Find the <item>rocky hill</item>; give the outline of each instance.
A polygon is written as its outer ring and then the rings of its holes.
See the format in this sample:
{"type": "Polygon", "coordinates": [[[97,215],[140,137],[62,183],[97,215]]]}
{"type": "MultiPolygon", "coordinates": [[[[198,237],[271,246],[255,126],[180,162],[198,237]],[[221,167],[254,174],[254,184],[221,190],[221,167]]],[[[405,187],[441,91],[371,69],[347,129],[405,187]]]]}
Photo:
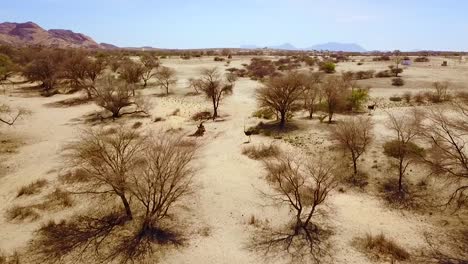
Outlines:
{"type": "Polygon", "coordinates": [[[19,23],[14,23],[7,22],[3,23],[0,23],[0,44],[3,44],[19,46],[38,45],[65,48],[80,48],[101,49],[118,48],[109,44],[99,44],[91,38],[83,34],[74,32],[70,30],[58,29],[54,29],[46,30],[33,22],[19,23]]]}

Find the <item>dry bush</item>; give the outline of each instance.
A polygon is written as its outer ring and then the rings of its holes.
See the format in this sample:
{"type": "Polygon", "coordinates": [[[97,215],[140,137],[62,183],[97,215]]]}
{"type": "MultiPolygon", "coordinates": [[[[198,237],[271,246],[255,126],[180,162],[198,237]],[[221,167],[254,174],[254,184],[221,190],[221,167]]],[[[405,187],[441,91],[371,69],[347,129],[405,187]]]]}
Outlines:
{"type": "Polygon", "coordinates": [[[370,118],[362,117],[353,117],[355,118],[350,118],[339,123],[332,131],[332,138],[338,142],[340,148],[347,153],[348,153],[351,158],[353,165],[353,180],[358,173],[358,168],[357,164],[360,157],[366,150],[369,145],[373,139],[373,124],[370,118]]]}
{"type": "Polygon", "coordinates": [[[0,124],[2,123],[10,126],[14,125],[15,122],[22,117],[29,114],[30,113],[28,110],[21,108],[16,109],[16,110],[5,104],[0,104],[0,124]]]}
{"type": "Polygon", "coordinates": [[[15,205],[17,206],[13,206],[6,210],[5,218],[9,221],[26,221],[24,220],[33,221],[39,219],[40,215],[39,215],[34,207],[35,206],[21,206],[15,205]]]}
{"type": "Polygon", "coordinates": [[[268,79],[264,86],[257,90],[257,99],[261,107],[272,109],[279,113],[280,119],[279,127],[284,128],[286,123],[287,115],[299,109],[300,109],[299,100],[302,97],[304,88],[304,79],[303,75],[297,72],[288,72],[283,76],[275,77],[268,79]]]}
{"type": "Polygon", "coordinates": [[[414,96],[414,100],[416,103],[421,104],[425,102],[425,100],[424,102],[425,97],[424,93],[420,92],[416,93],[414,96]]]}
{"type": "Polygon", "coordinates": [[[261,119],[265,119],[269,120],[274,118],[277,117],[275,112],[269,108],[266,108],[264,107],[259,109],[252,114],[252,117],[261,118],[261,119]]]}
{"type": "Polygon", "coordinates": [[[159,68],[155,75],[155,76],[157,80],[157,86],[158,86],[166,91],[166,94],[169,94],[169,90],[171,86],[175,85],[177,83],[176,72],[174,69],[167,67],[163,67],[165,66],[159,68]]]}
{"type": "Polygon", "coordinates": [[[252,58],[250,64],[246,66],[247,71],[249,76],[254,79],[262,79],[269,76],[273,76],[276,72],[276,68],[272,61],[260,58],[252,58]]]}
{"type": "Polygon", "coordinates": [[[394,96],[389,97],[389,100],[393,102],[400,102],[404,99],[402,97],[397,95],[392,95],[394,96]]]}
{"type": "Polygon", "coordinates": [[[446,82],[434,82],[433,85],[434,89],[432,93],[429,94],[428,98],[431,102],[435,103],[439,103],[450,100],[450,95],[448,91],[449,84],[446,82]]]}
{"type": "Polygon", "coordinates": [[[40,193],[43,188],[44,187],[48,184],[47,180],[43,179],[40,179],[28,185],[21,187],[17,194],[17,197],[26,196],[32,195],[40,193]]]}
{"type": "Polygon", "coordinates": [[[88,172],[85,170],[80,168],[76,168],[76,169],[69,170],[65,173],[58,176],[60,177],[58,178],[60,183],[68,184],[83,183],[88,182],[90,178],[88,172]]]}
{"type": "Polygon", "coordinates": [[[212,119],[212,114],[210,112],[206,111],[201,111],[203,112],[199,112],[195,114],[191,117],[192,120],[197,121],[209,120],[212,119]]]}
{"type": "Polygon", "coordinates": [[[101,79],[96,89],[96,95],[94,99],[97,105],[112,113],[112,118],[117,118],[123,115],[142,113],[147,114],[147,108],[149,107],[146,101],[139,95],[135,93],[133,88],[127,84],[123,83],[112,76],[108,75],[101,79]],[[122,109],[126,108],[131,106],[137,107],[136,109],[130,112],[126,112],[122,113],[122,109]]]}
{"type": "Polygon", "coordinates": [[[73,201],[69,192],[63,190],[57,187],[54,191],[46,196],[46,201],[38,205],[39,208],[44,209],[51,210],[57,208],[65,208],[73,206],[73,201]]]}
{"type": "Polygon", "coordinates": [[[268,145],[267,145],[261,144],[263,145],[253,146],[248,146],[243,148],[242,153],[252,159],[257,160],[262,160],[262,159],[278,157],[281,153],[280,148],[277,146],[272,144],[268,145]]]}
{"type": "Polygon", "coordinates": [[[413,94],[409,91],[405,92],[403,95],[403,99],[404,99],[406,103],[410,103],[413,96],[413,94]]]}
{"type": "Polygon", "coordinates": [[[22,263],[20,259],[20,255],[16,251],[11,255],[6,255],[0,251],[0,264],[18,264],[22,263]]]}
{"type": "Polygon", "coordinates": [[[401,78],[393,78],[392,81],[392,85],[395,86],[403,86],[405,85],[405,81],[401,78]]]}
{"type": "Polygon", "coordinates": [[[389,239],[382,233],[374,237],[372,234],[368,234],[363,238],[356,238],[355,240],[359,249],[364,253],[368,254],[371,258],[371,259],[396,261],[404,261],[410,259],[410,253],[405,249],[399,245],[392,239],[389,239]]]}
{"type": "Polygon", "coordinates": [[[375,77],[380,78],[387,78],[392,77],[392,73],[390,71],[386,70],[385,71],[381,71],[376,73],[375,77]]]}
{"type": "Polygon", "coordinates": [[[325,105],[325,109],[328,114],[328,122],[331,123],[333,118],[334,113],[338,112],[342,110],[346,107],[346,100],[349,94],[350,83],[346,82],[343,78],[336,76],[328,76],[322,84],[322,92],[324,100],[325,105]]]}
{"type": "Polygon", "coordinates": [[[320,73],[310,73],[304,76],[304,109],[308,111],[310,120],[312,119],[314,114],[319,107],[322,99],[322,93],[320,85],[323,79],[323,75],[320,73]]]}
{"type": "Polygon", "coordinates": [[[418,57],[414,59],[414,62],[428,62],[430,61],[428,57],[422,56],[424,57],[418,57]]]}
{"type": "Polygon", "coordinates": [[[328,234],[327,230],[318,224],[318,216],[320,209],[323,205],[331,191],[336,187],[336,179],[333,172],[333,167],[322,162],[309,162],[305,164],[298,163],[287,157],[283,156],[275,159],[264,160],[264,162],[267,173],[266,179],[271,185],[273,189],[273,193],[263,193],[266,198],[270,200],[273,204],[287,206],[292,213],[290,225],[283,230],[278,230],[268,227],[264,227],[256,237],[254,237],[252,244],[253,249],[263,251],[267,254],[279,255],[280,254],[287,254],[293,259],[299,260],[310,259],[317,264],[327,253],[327,247],[325,242],[328,234]]]}

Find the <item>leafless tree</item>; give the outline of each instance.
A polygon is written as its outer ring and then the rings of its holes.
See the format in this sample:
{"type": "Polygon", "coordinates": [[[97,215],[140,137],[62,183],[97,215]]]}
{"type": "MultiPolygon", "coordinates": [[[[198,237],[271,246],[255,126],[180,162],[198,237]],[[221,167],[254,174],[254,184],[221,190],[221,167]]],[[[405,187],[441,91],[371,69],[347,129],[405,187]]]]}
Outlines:
{"type": "Polygon", "coordinates": [[[167,217],[171,208],[185,196],[192,192],[192,179],[194,172],[193,162],[197,148],[196,143],[177,135],[170,135],[162,133],[152,137],[148,140],[143,159],[144,161],[132,175],[131,182],[132,182],[131,189],[132,196],[145,208],[143,230],[148,230],[157,225],[160,220],[167,217]]]}
{"type": "Polygon", "coordinates": [[[200,90],[212,101],[213,107],[213,120],[218,117],[218,111],[219,105],[223,98],[227,95],[232,94],[236,79],[234,75],[227,75],[224,79],[218,69],[215,67],[213,68],[207,68],[201,70],[201,75],[200,79],[198,79],[201,85],[200,90]]]}
{"type": "Polygon", "coordinates": [[[459,105],[454,108],[448,110],[439,108],[432,110],[429,114],[429,123],[424,127],[423,134],[424,138],[430,142],[431,147],[428,151],[428,155],[423,160],[430,166],[434,174],[445,178],[449,183],[454,185],[455,189],[450,196],[447,205],[451,204],[455,202],[458,208],[467,203],[468,197],[467,193],[468,189],[468,152],[465,147],[468,134],[468,113],[463,105],[459,105]],[[450,113],[450,110],[455,110],[455,113],[450,113]]]}
{"type": "Polygon", "coordinates": [[[153,71],[160,67],[160,64],[157,58],[157,57],[154,56],[150,54],[144,54],[140,59],[144,67],[144,72],[143,70],[142,78],[144,83],[143,87],[147,87],[147,82],[153,77],[157,74],[153,71]]]}
{"type": "Polygon", "coordinates": [[[310,73],[304,77],[304,109],[308,111],[310,120],[312,119],[314,114],[317,109],[322,97],[320,84],[321,84],[323,78],[323,74],[316,72],[312,72],[314,73],[310,73]]]}
{"type": "Polygon", "coordinates": [[[424,150],[416,145],[415,141],[417,137],[421,135],[422,129],[423,113],[417,110],[415,110],[410,113],[403,114],[398,116],[388,112],[389,121],[387,126],[394,134],[394,139],[384,144],[384,153],[388,156],[397,159],[398,175],[398,191],[399,195],[404,195],[403,180],[407,169],[410,164],[417,160],[417,157],[423,155],[424,150]]]}
{"type": "Polygon", "coordinates": [[[131,193],[130,176],[133,170],[137,169],[141,160],[142,152],[145,150],[147,141],[145,137],[139,135],[134,129],[127,129],[123,126],[116,129],[115,133],[110,133],[102,129],[92,130],[85,130],[77,141],[70,143],[66,148],[68,157],[71,167],[78,168],[84,171],[87,183],[81,187],[83,189],[82,193],[97,194],[110,194],[119,197],[125,210],[125,214],[130,221],[133,217],[129,197],[131,193]]]}
{"type": "Polygon", "coordinates": [[[113,76],[108,75],[101,79],[95,90],[96,95],[94,99],[96,104],[112,113],[112,118],[117,118],[123,115],[141,113],[147,114],[147,110],[148,106],[147,102],[138,94],[134,94],[134,90],[127,84],[119,80],[114,78],[113,76]],[[121,109],[134,105],[137,108],[133,111],[129,112],[121,113],[121,109]]]}
{"type": "Polygon", "coordinates": [[[25,109],[21,108],[15,110],[13,109],[9,106],[5,104],[0,104],[0,123],[3,123],[10,126],[14,125],[15,122],[20,118],[25,115],[29,113],[30,112],[25,109]]]}
{"type": "Polygon", "coordinates": [[[176,219],[171,209],[183,201],[183,198],[192,192],[192,179],[195,169],[193,162],[197,148],[197,144],[179,135],[161,133],[151,136],[140,135],[134,130],[122,126],[112,131],[100,129],[84,131],[80,138],[66,147],[68,157],[74,168],[81,168],[85,180],[69,188],[79,189],[74,194],[104,195],[120,198],[125,210],[125,215],[105,207],[98,211],[88,212],[84,215],[56,223],[51,222],[39,229],[36,238],[31,242],[32,251],[48,262],[59,263],[69,260],[82,262],[89,257],[95,258],[98,263],[133,263],[147,257],[152,258],[153,253],[161,251],[165,244],[181,245],[184,239],[174,228],[176,219]]]}
{"type": "Polygon", "coordinates": [[[337,140],[340,147],[342,149],[350,154],[353,165],[354,177],[358,174],[358,168],[357,163],[362,154],[365,152],[368,145],[372,142],[373,136],[372,132],[373,124],[370,118],[366,117],[353,117],[339,123],[332,131],[332,137],[337,140]]]}
{"type": "Polygon", "coordinates": [[[273,109],[280,114],[280,121],[279,125],[282,129],[285,127],[287,115],[292,112],[300,108],[299,101],[303,95],[304,87],[303,75],[297,72],[288,72],[285,76],[273,77],[267,80],[264,86],[257,91],[257,99],[261,107],[273,109]]]}
{"type": "Polygon", "coordinates": [[[166,94],[169,94],[169,90],[171,86],[176,84],[177,82],[176,76],[176,72],[173,68],[165,67],[164,66],[159,68],[155,75],[155,76],[157,80],[157,85],[166,91],[166,94]]]}
{"type": "Polygon", "coordinates": [[[432,100],[430,101],[437,103],[447,101],[449,98],[449,94],[448,90],[449,84],[448,82],[435,82],[433,83],[434,91],[430,99],[432,100]]]}
{"type": "Polygon", "coordinates": [[[300,255],[304,253],[310,256],[318,263],[323,250],[322,243],[324,239],[322,229],[316,222],[316,218],[320,207],[322,207],[332,190],[336,187],[337,183],[332,166],[324,162],[314,162],[310,161],[304,165],[295,161],[289,157],[284,156],[274,159],[265,160],[264,163],[267,170],[267,181],[272,185],[274,192],[263,194],[275,204],[288,206],[294,214],[294,219],[290,230],[282,231],[273,231],[268,237],[268,235],[259,239],[254,239],[254,247],[264,250],[268,253],[275,250],[284,250],[293,255],[297,254],[300,255]]]}
{"type": "Polygon", "coordinates": [[[195,93],[195,94],[199,94],[204,83],[203,81],[204,80],[191,78],[187,81],[189,81],[189,88],[194,89],[195,93]]]}
{"type": "Polygon", "coordinates": [[[329,76],[323,81],[322,88],[322,92],[326,105],[326,109],[328,113],[328,122],[331,124],[334,113],[341,110],[345,105],[346,101],[346,97],[349,92],[349,87],[347,82],[340,77],[334,76],[329,76]]]}

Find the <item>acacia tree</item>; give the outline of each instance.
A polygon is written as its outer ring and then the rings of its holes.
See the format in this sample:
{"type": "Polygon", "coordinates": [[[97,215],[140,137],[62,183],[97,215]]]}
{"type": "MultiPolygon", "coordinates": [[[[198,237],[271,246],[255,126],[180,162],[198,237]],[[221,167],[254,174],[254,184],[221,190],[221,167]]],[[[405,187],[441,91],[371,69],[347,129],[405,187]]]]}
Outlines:
{"type": "Polygon", "coordinates": [[[422,156],[425,150],[416,145],[415,140],[421,133],[423,114],[419,111],[415,110],[408,114],[397,116],[388,112],[389,121],[387,126],[394,134],[394,139],[384,144],[384,154],[397,160],[398,174],[398,195],[404,195],[405,191],[403,187],[403,180],[408,167],[412,163],[417,160],[417,157],[422,156]]]}
{"type": "Polygon", "coordinates": [[[34,82],[39,81],[47,94],[54,88],[60,79],[62,75],[63,57],[64,55],[62,51],[58,50],[43,50],[38,52],[33,56],[32,61],[27,64],[23,69],[23,74],[29,81],[34,82]]]}
{"type": "Polygon", "coordinates": [[[348,83],[341,78],[336,76],[328,76],[322,84],[322,92],[326,106],[325,106],[328,113],[328,122],[331,124],[334,113],[342,109],[345,105],[346,100],[348,92],[348,83]]]}
{"type": "Polygon", "coordinates": [[[318,107],[322,98],[321,89],[320,85],[323,78],[323,74],[316,72],[312,72],[314,73],[310,73],[304,77],[304,109],[308,111],[310,120],[312,119],[314,114],[318,107]]]}
{"type": "Polygon", "coordinates": [[[358,171],[357,162],[360,157],[366,150],[366,149],[371,142],[373,138],[372,130],[373,126],[371,119],[367,117],[353,117],[339,123],[332,131],[332,138],[338,141],[340,148],[350,154],[353,165],[353,177],[354,181],[358,171]]]}
{"type": "Polygon", "coordinates": [[[257,99],[260,106],[276,110],[280,115],[280,121],[279,126],[284,129],[286,122],[286,118],[288,114],[296,110],[300,107],[298,102],[303,95],[304,87],[303,75],[297,72],[289,72],[282,76],[274,77],[267,80],[264,86],[257,90],[257,99]]]}
{"type": "Polygon", "coordinates": [[[322,238],[320,233],[321,229],[315,222],[316,216],[320,207],[324,204],[332,190],[337,186],[337,182],[334,172],[334,167],[321,161],[317,162],[310,161],[305,164],[302,164],[286,156],[281,156],[274,159],[265,160],[264,162],[267,173],[266,179],[273,186],[273,193],[264,193],[266,198],[272,200],[274,204],[288,206],[290,210],[294,215],[293,225],[284,231],[278,231],[272,230],[270,236],[266,236],[255,242],[255,246],[264,249],[268,252],[276,246],[280,246],[282,250],[286,250],[292,254],[302,254],[302,250],[306,249],[306,253],[311,255],[317,262],[320,256],[322,238]]]}
{"type": "Polygon", "coordinates": [[[218,111],[219,105],[223,98],[227,95],[232,94],[236,79],[235,75],[227,74],[224,79],[217,68],[215,67],[211,68],[201,69],[201,76],[199,80],[200,90],[212,101],[213,107],[213,121],[218,117],[218,111]]]}
{"type": "Polygon", "coordinates": [[[142,76],[144,72],[144,68],[142,64],[138,63],[135,62],[129,59],[127,59],[121,64],[120,69],[120,78],[126,82],[129,86],[131,86],[133,97],[135,94],[135,86],[142,80],[142,76]]]}
{"type": "Polygon", "coordinates": [[[144,99],[139,94],[135,94],[133,89],[127,84],[114,78],[113,76],[107,75],[100,82],[95,91],[96,94],[94,99],[96,104],[101,107],[112,113],[112,118],[117,118],[123,115],[141,113],[147,114],[147,110],[148,106],[144,99]],[[133,111],[129,112],[121,113],[121,109],[134,105],[137,108],[133,111]]]}
{"type": "Polygon", "coordinates": [[[394,75],[396,77],[398,77],[399,74],[403,72],[403,69],[399,68],[400,63],[402,62],[403,58],[400,51],[396,50],[394,53],[393,61],[395,65],[390,65],[389,67],[391,71],[394,75]]]}
{"type": "Polygon", "coordinates": [[[175,85],[177,82],[176,76],[176,72],[173,68],[165,67],[164,66],[159,68],[155,75],[155,76],[157,80],[157,85],[166,91],[166,94],[170,94],[169,93],[170,86],[175,85]]]}
{"type": "Polygon", "coordinates": [[[85,88],[89,99],[90,98],[92,97],[96,90],[96,83],[99,77],[100,78],[103,74],[103,73],[106,68],[106,62],[104,58],[96,58],[88,61],[85,71],[85,75],[87,79],[87,84],[86,82],[85,88]]]}
{"type": "Polygon", "coordinates": [[[67,146],[69,162],[73,167],[81,169],[85,172],[85,183],[82,187],[81,193],[100,194],[110,194],[119,197],[123,206],[128,220],[134,219],[129,199],[130,191],[130,173],[137,168],[140,161],[141,154],[146,145],[145,137],[140,137],[135,130],[127,129],[120,127],[113,133],[109,133],[103,129],[93,130],[85,130],[78,140],[67,146]]]}
{"type": "MultiPolygon", "coordinates": [[[[65,78],[73,89],[82,89],[86,86],[85,81],[86,83],[86,71],[89,61],[88,55],[84,52],[80,50],[73,50],[69,53],[68,53],[63,63],[62,70],[62,77],[65,78]]],[[[88,94],[88,97],[91,98],[90,94],[88,94]]]]}
{"type": "Polygon", "coordinates": [[[155,74],[154,70],[159,68],[160,64],[157,57],[145,53],[140,59],[143,65],[143,68],[142,79],[144,83],[143,87],[147,87],[147,82],[153,77],[154,77],[156,73],[155,74]]]}
{"type": "Polygon", "coordinates": [[[15,65],[7,55],[1,54],[0,55],[0,85],[5,82],[6,82],[16,73],[17,69],[16,65],[15,65]]]}
{"type": "Polygon", "coordinates": [[[432,110],[429,114],[430,123],[423,128],[423,136],[431,145],[427,157],[423,157],[424,162],[429,165],[435,175],[443,177],[451,184],[455,185],[455,189],[450,196],[446,205],[456,202],[458,208],[465,204],[468,198],[467,191],[468,193],[468,152],[465,147],[466,143],[466,137],[468,134],[468,113],[466,105],[458,104],[453,109],[456,114],[449,114],[446,110],[438,109],[432,110]]]}

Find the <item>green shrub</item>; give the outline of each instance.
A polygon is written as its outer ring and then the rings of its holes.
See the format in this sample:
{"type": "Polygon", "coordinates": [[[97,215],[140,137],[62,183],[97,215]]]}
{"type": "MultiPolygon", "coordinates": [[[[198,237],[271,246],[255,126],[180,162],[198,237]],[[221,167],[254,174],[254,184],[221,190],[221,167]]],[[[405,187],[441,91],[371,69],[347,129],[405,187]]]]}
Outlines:
{"type": "Polygon", "coordinates": [[[334,73],[335,73],[336,69],[336,64],[332,62],[325,62],[320,64],[319,70],[329,74],[334,73]]]}

